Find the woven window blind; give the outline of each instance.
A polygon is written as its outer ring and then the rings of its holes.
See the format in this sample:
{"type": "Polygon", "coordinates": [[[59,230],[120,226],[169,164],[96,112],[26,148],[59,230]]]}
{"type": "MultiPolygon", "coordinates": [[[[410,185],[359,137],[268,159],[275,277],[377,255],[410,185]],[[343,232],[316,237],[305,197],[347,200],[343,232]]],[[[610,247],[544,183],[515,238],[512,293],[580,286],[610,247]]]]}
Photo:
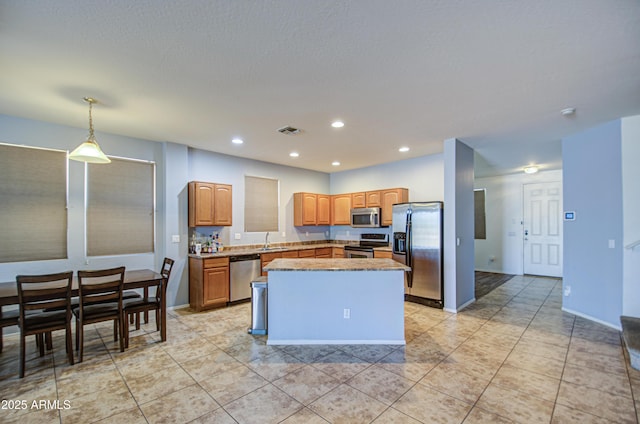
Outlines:
{"type": "Polygon", "coordinates": [[[278,223],[279,197],[279,181],[276,179],[249,176],[245,176],[245,221],[244,219],[245,232],[257,232],[278,231],[279,227],[278,223]]]}
{"type": "Polygon", "coordinates": [[[62,259],[67,257],[67,163],[66,152],[0,144],[0,263],[13,262],[62,259]]]}
{"type": "Polygon", "coordinates": [[[111,164],[89,164],[87,180],[87,256],[93,256],[144,253],[154,252],[154,183],[155,165],[152,163],[112,158],[111,164]]]}

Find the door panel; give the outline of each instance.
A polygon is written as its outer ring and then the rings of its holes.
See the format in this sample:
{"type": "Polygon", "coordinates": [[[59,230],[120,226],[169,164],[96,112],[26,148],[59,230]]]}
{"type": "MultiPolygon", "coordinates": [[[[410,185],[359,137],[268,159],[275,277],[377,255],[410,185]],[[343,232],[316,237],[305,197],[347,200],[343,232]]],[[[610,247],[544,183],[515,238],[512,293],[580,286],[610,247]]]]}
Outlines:
{"type": "Polygon", "coordinates": [[[524,229],[524,273],[529,274],[558,277],[562,277],[562,195],[560,182],[528,184],[523,185],[524,215],[523,219],[524,229]]]}

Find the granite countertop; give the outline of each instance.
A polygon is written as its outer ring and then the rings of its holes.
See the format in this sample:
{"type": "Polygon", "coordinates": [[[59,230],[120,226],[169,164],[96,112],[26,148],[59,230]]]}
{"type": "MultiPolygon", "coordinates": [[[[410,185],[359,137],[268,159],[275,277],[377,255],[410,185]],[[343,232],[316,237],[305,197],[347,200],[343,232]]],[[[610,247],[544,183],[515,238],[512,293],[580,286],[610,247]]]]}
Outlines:
{"type": "MultiPolygon", "coordinates": [[[[212,253],[203,253],[199,255],[195,254],[188,254],[188,257],[204,259],[210,258],[236,256],[241,255],[275,253],[296,250],[304,250],[322,248],[342,248],[347,245],[352,244],[357,245],[357,242],[336,242],[332,243],[328,242],[326,243],[296,244],[271,244],[272,248],[268,250],[264,250],[260,247],[254,246],[225,247],[222,252],[212,253]]],[[[379,248],[374,248],[374,250],[391,251],[391,247],[381,247],[379,248]]]]}
{"type": "Polygon", "coordinates": [[[400,263],[391,259],[379,259],[369,258],[365,259],[357,258],[326,258],[322,259],[304,258],[279,258],[274,260],[264,267],[264,271],[410,271],[410,267],[400,263]]]}

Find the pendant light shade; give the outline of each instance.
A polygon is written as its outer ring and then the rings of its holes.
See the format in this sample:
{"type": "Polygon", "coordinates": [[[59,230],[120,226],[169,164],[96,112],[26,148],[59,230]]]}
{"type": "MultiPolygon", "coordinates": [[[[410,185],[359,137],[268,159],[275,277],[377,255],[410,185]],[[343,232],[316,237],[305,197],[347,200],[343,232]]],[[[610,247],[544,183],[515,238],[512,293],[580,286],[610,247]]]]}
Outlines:
{"type": "Polygon", "coordinates": [[[92,98],[85,97],[84,100],[89,103],[89,135],[86,141],[77,147],[74,151],[69,154],[69,159],[91,163],[102,164],[112,162],[101,150],[95,138],[92,121],[92,105],[97,101],[92,98]]]}

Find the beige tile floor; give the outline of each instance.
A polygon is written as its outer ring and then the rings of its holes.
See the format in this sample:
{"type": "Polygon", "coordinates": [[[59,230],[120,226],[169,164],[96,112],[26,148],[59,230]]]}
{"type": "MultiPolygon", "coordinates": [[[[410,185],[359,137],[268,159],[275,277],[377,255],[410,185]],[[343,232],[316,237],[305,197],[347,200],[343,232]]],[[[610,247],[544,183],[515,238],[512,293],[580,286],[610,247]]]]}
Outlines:
{"type": "Polygon", "coordinates": [[[457,315],[415,304],[405,304],[407,346],[266,346],[266,337],[253,337],[245,332],[251,318],[248,304],[197,314],[183,310],[170,312],[167,343],[159,343],[153,322],[131,336],[130,348],[121,354],[113,341],[111,324],[87,328],[85,362],[71,366],[66,363],[62,333],[54,338],[54,352],[38,358],[32,337],[28,342],[27,377],[17,379],[18,338],[14,335],[5,336],[5,350],[0,356],[0,422],[7,423],[214,423],[507,423],[638,423],[636,397],[640,397],[640,372],[631,369],[621,345],[620,332],[561,311],[561,285],[560,280],[517,276],[457,315]],[[33,406],[33,401],[60,400],[59,408],[54,404],[33,406]]]}

